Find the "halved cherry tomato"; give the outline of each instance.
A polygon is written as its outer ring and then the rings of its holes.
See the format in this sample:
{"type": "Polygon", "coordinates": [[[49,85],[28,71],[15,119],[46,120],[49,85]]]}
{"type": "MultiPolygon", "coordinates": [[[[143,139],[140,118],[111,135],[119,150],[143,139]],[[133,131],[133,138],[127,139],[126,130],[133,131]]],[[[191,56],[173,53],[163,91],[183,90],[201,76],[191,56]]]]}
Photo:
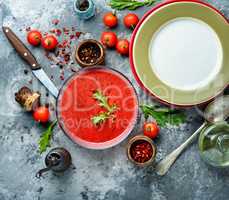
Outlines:
{"type": "Polygon", "coordinates": [[[57,38],[53,35],[50,35],[46,36],[44,39],[43,37],[42,44],[43,48],[47,50],[51,50],[50,51],[55,49],[57,47],[58,43],[58,42],[57,38]]]}
{"type": "Polygon", "coordinates": [[[111,28],[116,27],[118,23],[118,19],[116,15],[114,13],[110,12],[109,12],[105,14],[103,18],[103,21],[105,25],[111,28]]]}
{"type": "Polygon", "coordinates": [[[118,53],[120,53],[122,55],[126,55],[126,57],[129,53],[129,41],[126,39],[122,39],[118,41],[116,45],[116,49],[118,53]]]}
{"type": "Polygon", "coordinates": [[[42,38],[42,34],[37,30],[33,30],[29,32],[27,36],[27,40],[29,43],[30,44],[34,46],[36,46],[40,45],[42,38]]]}
{"type": "Polygon", "coordinates": [[[102,44],[106,46],[107,47],[112,48],[116,46],[118,40],[116,34],[113,32],[103,32],[101,38],[101,40],[102,44]]]}
{"type": "Polygon", "coordinates": [[[145,124],[144,122],[143,131],[144,135],[150,137],[151,139],[155,139],[158,135],[160,130],[158,126],[155,122],[146,122],[145,124]]]}
{"type": "Polygon", "coordinates": [[[130,13],[126,15],[123,20],[124,25],[128,28],[130,28],[134,29],[137,24],[138,24],[139,20],[138,16],[137,15],[133,13],[130,13]]]}
{"type": "Polygon", "coordinates": [[[50,115],[49,109],[47,107],[43,106],[40,107],[37,108],[37,110],[36,108],[33,114],[33,116],[34,120],[40,122],[44,123],[48,122],[50,115]]]}

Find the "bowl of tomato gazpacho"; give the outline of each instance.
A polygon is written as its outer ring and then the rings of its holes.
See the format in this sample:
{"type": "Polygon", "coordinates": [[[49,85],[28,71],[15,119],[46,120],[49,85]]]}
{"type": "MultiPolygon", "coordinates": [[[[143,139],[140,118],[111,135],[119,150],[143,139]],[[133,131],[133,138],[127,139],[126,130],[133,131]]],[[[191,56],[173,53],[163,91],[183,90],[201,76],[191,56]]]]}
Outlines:
{"type": "Polygon", "coordinates": [[[60,91],[57,102],[57,116],[59,124],[63,130],[73,141],[81,146],[92,149],[105,149],[117,145],[128,136],[136,124],[138,115],[138,100],[135,89],[127,78],[119,72],[110,68],[100,67],[91,67],[89,68],[84,68],[70,77],[66,82],[60,91]]]}

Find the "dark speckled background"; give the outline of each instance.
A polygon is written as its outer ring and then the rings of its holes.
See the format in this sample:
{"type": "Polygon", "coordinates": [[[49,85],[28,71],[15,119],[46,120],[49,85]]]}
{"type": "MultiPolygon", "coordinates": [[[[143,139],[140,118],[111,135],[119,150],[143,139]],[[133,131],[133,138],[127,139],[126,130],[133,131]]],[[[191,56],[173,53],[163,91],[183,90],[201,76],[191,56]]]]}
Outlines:
{"type": "MultiPolygon", "coordinates": [[[[40,180],[35,178],[35,173],[44,165],[43,161],[45,154],[41,156],[37,153],[37,143],[44,128],[35,123],[29,114],[25,113],[14,101],[14,94],[22,85],[27,85],[35,90],[39,90],[43,95],[43,102],[56,102],[52,97],[45,97],[46,91],[30,73],[26,77],[23,70],[29,67],[17,56],[1,31],[0,38],[0,200],[118,200],[229,200],[229,171],[225,169],[215,169],[208,166],[200,159],[196,143],[189,148],[175,164],[166,176],[162,177],[155,174],[152,167],[140,169],[132,165],[127,159],[125,152],[126,140],[116,147],[102,151],[95,151],[84,149],[72,143],[63,133],[59,127],[55,127],[52,147],[61,146],[67,148],[72,154],[74,167],[64,174],[58,175],[48,173],[40,180]],[[32,78],[33,84],[28,84],[32,78]]],[[[0,0],[0,23],[11,27],[24,42],[25,40],[25,28],[29,26],[40,29],[44,31],[49,30],[53,27],[51,20],[57,18],[61,20],[60,27],[76,26],[79,31],[88,32],[79,39],[94,38],[98,39],[104,27],[101,21],[102,14],[110,9],[103,0],[96,0],[97,12],[96,17],[86,22],[79,21],[73,11],[73,0],[66,1],[62,0],[0,0]]],[[[177,127],[162,128],[160,137],[156,142],[158,146],[157,160],[159,160],[189,137],[203,121],[194,108],[186,111],[188,118],[187,123],[177,127]]],[[[142,92],[136,83],[130,70],[128,60],[121,57],[111,50],[107,52],[107,66],[112,67],[124,73],[132,82],[137,90],[141,102],[152,102],[153,100],[142,92]]],[[[61,87],[60,70],[56,67],[52,68],[41,49],[31,49],[49,76],[54,75],[54,81],[57,86],[61,87]]],[[[229,0],[208,0],[214,5],[229,18],[229,0]]],[[[120,37],[130,37],[131,31],[125,30],[121,24],[116,31],[120,37]]],[[[149,8],[142,8],[136,11],[141,17],[149,8]]],[[[66,66],[65,71],[65,79],[73,72],[66,66]]],[[[142,117],[134,132],[137,133],[141,128],[142,117]]],[[[127,12],[122,11],[117,13],[120,18],[127,12]]]]}

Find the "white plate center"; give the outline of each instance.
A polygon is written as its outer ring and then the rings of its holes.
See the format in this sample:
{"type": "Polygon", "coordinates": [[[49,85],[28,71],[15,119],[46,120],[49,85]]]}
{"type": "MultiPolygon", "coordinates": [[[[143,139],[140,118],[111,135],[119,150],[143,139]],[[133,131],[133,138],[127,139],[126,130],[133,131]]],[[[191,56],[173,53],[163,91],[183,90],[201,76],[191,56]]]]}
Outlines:
{"type": "Polygon", "coordinates": [[[183,90],[193,90],[207,85],[217,74],[220,70],[222,63],[222,59],[223,55],[221,43],[215,31],[208,25],[202,21],[191,18],[178,18],[173,20],[164,25],[153,37],[150,46],[149,56],[152,69],[160,80],[172,88],[183,90]]]}

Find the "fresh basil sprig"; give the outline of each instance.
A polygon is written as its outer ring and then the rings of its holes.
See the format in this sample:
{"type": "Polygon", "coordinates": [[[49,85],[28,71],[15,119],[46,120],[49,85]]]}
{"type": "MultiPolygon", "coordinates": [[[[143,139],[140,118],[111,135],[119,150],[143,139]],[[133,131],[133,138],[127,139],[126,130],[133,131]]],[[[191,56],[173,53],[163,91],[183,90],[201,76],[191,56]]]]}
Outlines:
{"type": "Polygon", "coordinates": [[[42,135],[39,141],[39,151],[41,155],[50,145],[50,142],[52,137],[53,131],[53,129],[57,122],[57,120],[56,120],[50,124],[47,129],[42,135]]]}
{"type": "Polygon", "coordinates": [[[145,119],[148,119],[150,116],[154,118],[159,126],[163,127],[167,125],[168,124],[174,125],[178,125],[184,123],[186,119],[186,117],[184,113],[180,111],[176,110],[172,110],[164,107],[160,107],[156,105],[149,105],[143,104],[145,105],[141,105],[140,107],[144,115],[145,119]]]}

